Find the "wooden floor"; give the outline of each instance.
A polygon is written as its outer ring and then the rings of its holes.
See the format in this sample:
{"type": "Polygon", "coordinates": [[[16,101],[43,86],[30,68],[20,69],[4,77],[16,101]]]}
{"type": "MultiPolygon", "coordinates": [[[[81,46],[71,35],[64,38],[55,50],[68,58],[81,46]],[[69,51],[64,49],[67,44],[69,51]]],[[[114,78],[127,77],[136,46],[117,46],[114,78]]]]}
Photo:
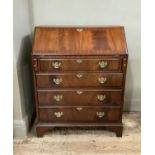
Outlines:
{"type": "Polygon", "coordinates": [[[43,138],[37,138],[35,135],[34,129],[30,132],[27,138],[23,139],[14,139],[14,155],[140,155],[140,143],[141,139],[140,128],[140,113],[124,113],[123,118],[124,128],[123,137],[121,138],[117,138],[114,133],[106,131],[91,129],[93,130],[79,129],[55,129],[48,133],[43,136],[43,138]]]}

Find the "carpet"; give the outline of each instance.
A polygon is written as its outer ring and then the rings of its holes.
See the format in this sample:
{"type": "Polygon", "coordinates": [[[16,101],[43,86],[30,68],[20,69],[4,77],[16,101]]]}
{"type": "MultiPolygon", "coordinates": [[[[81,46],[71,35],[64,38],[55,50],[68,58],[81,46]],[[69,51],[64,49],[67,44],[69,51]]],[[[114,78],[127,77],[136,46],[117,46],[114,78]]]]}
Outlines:
{"type": "Polygon", "coordinates": [[[119,138],[115,136],[115,133],[98,129],[90,129],[92,130],[84,129],[74,129],[76,128],[71,129],[67,128],[59,129],[54,129],[47,133],[41,138],[36,138],[34,127],[32,129],[27,138],[22,139],[16,138],[14,138],[14,155],[140,155],[141,130],[140,129],[140,113],[136,112],[131,112],[133,113],[124,113],[123,116],[123,125],[124,123],[123,137],[119,138]]]}

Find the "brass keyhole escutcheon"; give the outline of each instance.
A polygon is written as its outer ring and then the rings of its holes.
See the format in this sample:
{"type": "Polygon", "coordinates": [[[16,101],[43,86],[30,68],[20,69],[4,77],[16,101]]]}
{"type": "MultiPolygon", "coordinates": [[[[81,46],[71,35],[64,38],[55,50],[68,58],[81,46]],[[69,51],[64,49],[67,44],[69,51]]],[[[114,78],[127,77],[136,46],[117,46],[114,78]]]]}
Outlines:
{"type": "Polygon", "coordinates": [[[76,31],[81,32],[84,30],[81,28],[77,28],[76,31]]]}
{"type": "Polygon", "coordinates": [[[76,92],[76,93],[80,95],[81,94],[84,92],[79,90],[76,92]]]}
{"type": "Polygon", "coordinates": [[[81,63],[84,61],[80,59],[77,59],[76,62],[80,64],[81,63]]]}
{"type": "Polygon", "coordinates": [[[80,107],[75,108],[79,111],[80,111],[84,108],[80,107]]]}
{"type": "Polygon", "coordinates": [[[83,75],[81,74],[77,74],[75,75],[79,78],[83,77],[83,75]]]}

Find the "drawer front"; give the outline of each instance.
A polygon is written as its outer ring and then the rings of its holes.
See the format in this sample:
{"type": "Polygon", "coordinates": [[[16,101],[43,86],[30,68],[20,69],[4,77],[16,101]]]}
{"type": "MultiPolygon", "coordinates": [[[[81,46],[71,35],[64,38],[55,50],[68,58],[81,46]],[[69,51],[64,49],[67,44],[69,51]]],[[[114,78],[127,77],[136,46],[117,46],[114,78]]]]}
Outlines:
{"type": "Polygon", "coordinates": [[[121,59],[53,59],[41,59],[39,60],[40,72],[61,71],[86,71],[84,70],[91,71],[97,71],[95,70],[104,71],[117,71],[121,70],[121,59]]]}
{"type": "Polygon", "coordinates": [[[105,73],[90,73],[72,74],[58,74],[54,73],[56,74],[37,74],[36,78],[37,80],[37,87],[40,88],[64,88],[68,87],[72,88],[79,87],[83,88],[84,87],[101,87],[99,88],[108,87],[118,87],[122,86],[123,82],[123,74],[121,73],[115,73],[111,74],[105,73]]]}
{"type": "Polygon", "coordinates": [[[90,108],[79,107],[75,108],[40,108],[39,111],[39,120],[41,121],[50,122],[64,122],[62,123],[69,122],[112,122],[119,121],[121,112],[120,108],[90,108]]]}
{"type": "Polygon", "coordinates": [[[93,91],[83,90],[67,91],[59,90],[55,91],[49,90],[51,91],[38,91],[38,101],[39,105],[45,105],[64,106],[80,106],[84,105],[86,106],[93,105],[97,106],[102,105],[115,105],[113,106],[119,105],[121,104],[122,96],[122,90],[109,91],[103,91],[99,90],[93,91]]]}

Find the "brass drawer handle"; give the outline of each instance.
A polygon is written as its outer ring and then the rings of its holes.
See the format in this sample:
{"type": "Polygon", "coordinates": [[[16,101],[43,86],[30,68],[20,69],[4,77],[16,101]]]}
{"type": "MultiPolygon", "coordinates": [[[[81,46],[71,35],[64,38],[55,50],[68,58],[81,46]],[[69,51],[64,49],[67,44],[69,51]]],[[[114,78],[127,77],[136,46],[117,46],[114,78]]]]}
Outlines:
{"type": "Polygon", "coordinates": [[[97,95],[97,99],[100,101],[102,101],[106,99],[106,95],[97,95]]]}
{"type": "Polygon", "coordinates": [[[80,59],[77,59],[76,62],[80,64],[80,63],[84,62],[80,59]]]}
{"type": "Polygon", "coordinates": [[[54,95],[53,98],[58,102],[62,100],[63,99],[63,95],[54,95]]]}
{"type": "Polygon", "coordinates": [[[62,82],[62,79],[60,78],[55,78],[54,77],[53,82],[58,85],[62,82]]]}
{"type": "Polygon", "coordinates": [[[57,69],[60,68],[61,64],[61,62],[57,61],[56,62],[52,62],[52,64],[53,68],[57,69]]]}
{"type": "Polygon", "coordinates": [[[107,67],[108,64],[107,61],[100,61],[99,64],[100,68],[104,68],[107,67]]]}
{"type": "Polygon", "coordinates": [[[83,77],[83,75],[81,74],[77,74],[75,75],[79,78],[83,77]]]}
{"type": "Polygon", "coordinates": [[[83,93],[83,91],[80,91],[80,90],[76,92],[78,95],[79,93],[79,95],[83,93]]]}
{"type": "Polygon", "coordinates": [[[107,78],[105,77],[99,77],[98,79],[99,83],[104,84],[107,80],[107,78]]]}
{"type": "Polygon", "coordinates": [[[75,108],[79,111],[80,111],[84,108],[80,107],[75,108]]]}
{"type": "Polygon", "coordinates": [[[62,117],[63,116],[63,112],[54,112],[54,115],[58,118],[62,117]]]}
{"type": "Polygon", "coordinates": [[[99,118],[103,118],[101,117],[105,116],[105,112],[96,112],[96,114],[99,118]]]}
{"type": "Polygon", "coordinates": [[[77,28],[76,31],[81,32],[84,30],[81,28],[77,28]]]}

